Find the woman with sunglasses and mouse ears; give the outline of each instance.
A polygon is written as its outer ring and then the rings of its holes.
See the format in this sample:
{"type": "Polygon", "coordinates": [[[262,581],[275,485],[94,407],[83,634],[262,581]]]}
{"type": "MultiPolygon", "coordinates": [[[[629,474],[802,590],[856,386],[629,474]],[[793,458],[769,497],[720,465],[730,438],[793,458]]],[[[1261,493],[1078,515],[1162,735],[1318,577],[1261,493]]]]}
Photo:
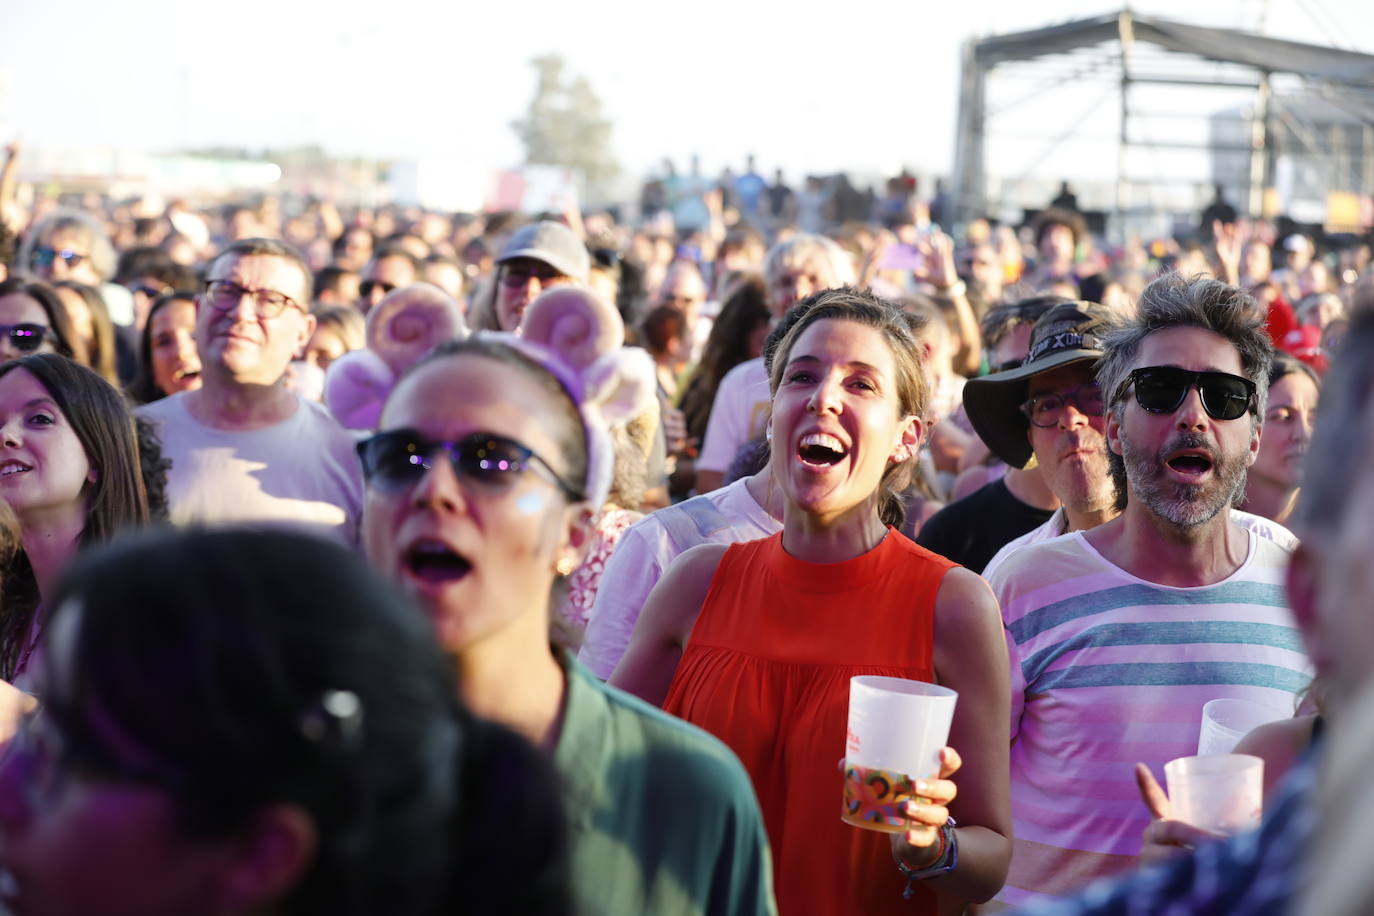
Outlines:
{"type": "Polygon", "coordinates": [[[84,352],[78,353],[73,350],[74,337],[65,308],[54,288],[45,283],[13,278],[0,282],[0,364],[30,353],[53,352],[84,363],[84,352]]]}
{"type": "Polygon", "coordinates": [[[739,761],[714,738],[599,682],[569,654],[550,647],[550,607],[555,584],[576,569],[591,535],[591,521],[609,486],[613,455],[606,422],[633,415],[653,394],[651,365],[633,371],[633,357],[619,348],[624,330],[617,313],[580,289],[546,292],[524,312],[521,338],[496,333],[445,344],[404,373],[383,408],[379,433],[358,446],[367,482],[363,527],[364,544],[372,563],[420,601],[441,644],[458,662],[461,697],[477,714],[511,727],[549,753],[562,778],[571,836],[574,900],[578,912],[604,914],[750,914],[774,912],[767,845],[756,801],[739,761]]]}

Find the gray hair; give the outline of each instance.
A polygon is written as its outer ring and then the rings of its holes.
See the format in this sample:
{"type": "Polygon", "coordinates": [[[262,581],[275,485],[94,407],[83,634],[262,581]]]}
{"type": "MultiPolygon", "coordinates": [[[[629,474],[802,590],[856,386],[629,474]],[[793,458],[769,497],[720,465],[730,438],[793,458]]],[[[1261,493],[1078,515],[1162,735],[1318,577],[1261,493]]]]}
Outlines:
{"type": "Polygon", "coordinates": [[[1176,273],[1166,273],[1151,282],[1140,294],[1136,316],[1105,336],[1103,346],[1104,352],[1098,367],[1098,382],[1109,409],[1116,410],[1125,398],[1124,387],[1144,340],[1152,334],[1177,327],[1195,327],[1215,333],[1230,342],[1238,351],[1244,376],[1256,385],[1256,405],[1251,417],[1252,426],[1258,425],[1267,405],[1269,376],[1274,349],[1260,319],[1256,318],[1254,301],[1244,291],[1203,275],[1186,278],[1176,273]]]}
{"type": "Polygon", "coordinates": [[[771,285],[785,269],[797,267],[809,260],[816,260],[830,275],[830,288],[853,285],[856,280],[855,270],[852,258],[837,243],[825,236],[816,234],[800,233],[773,246],[766,255],[763,272],[771,285]]]}
{"type": "MultiPolygon", "coordinates": [[[[1271,365],[1275,350],[1256,313],[1254,301],[1246,292],[1201,274],[1188,279],[1171,271],[1155,279],[1140,293],[1135,316],[1104,336],[1103,353],[1097,369],[1098,382],[1108,411],[1119,415],[1126,396],[1124,387],[1144,340],[1155,333],[1177,327],[1194,327],[1213,332],[1229,341],[1239,353],[1243,375],[1255,384],[1256,402],[1250,418],[1252,430],[1258,427],[1266,409],[1271,365]]],[[[1124,510],[1127,500],[1127,477],[1123,457],[1108,448],[1108,465],[1116,490],[1116,509],[1124,510]]]]}
{"type": "Polygon", "coordinates": [[[1296,533],[1303,537],[1319,532],[1331,533],[1340,529],[1348,505],[1353,473],[1361,460],[1368,460],[1368,448],[1374,429],[1371,419],[1371,404],[1374,400],[1374,312],[1360,312],[1351,317],[1349,329],[1323,380],[1316,422],[1304,462],[1301,491],[1293,522],[1296,533]]]}
{"type": "Polygon", "coordinates": [[[103,226],[94,218],[83,212],[67,209],[59,209],[46,216],[27,233],[18,254],[18,261],[21,272],[28,273],[31,269],[33,249],[42,241],[47,243],[54,234],[63,231],[75,233],[89,251],[90,262],[102,282],[108,282],[117,269],[115,251],[103,226]]]}

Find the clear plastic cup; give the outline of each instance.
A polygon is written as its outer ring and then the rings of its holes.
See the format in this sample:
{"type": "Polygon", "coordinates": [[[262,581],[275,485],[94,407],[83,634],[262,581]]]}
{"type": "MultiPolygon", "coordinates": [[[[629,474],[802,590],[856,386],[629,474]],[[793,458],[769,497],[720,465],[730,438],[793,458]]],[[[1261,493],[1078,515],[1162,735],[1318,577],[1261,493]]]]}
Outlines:
{"type": "Polygon", "coordinates": [[[947,743],[957,692],[934,684],[891,677],[858,676],[851,679],[846,745],[845,780],[842,819],[855,826],[887,832],[900,832],[905,828],[904,803],[915,796],[914,781],[939,775],[939,752],[947,743]]]}
{"type": "Polygon", "coordinates": [[[1165,766],[1166,783],[1175,818],[1197,827],[1228,835],[1255,828],[1259,825],[1262,811],[1263,761],[1255,756],[1238,754],[1217,754],[1205,756],[1182,757],[1169,761],[1165,766]]]}
{"type": "Polygon", "coordinates": [[[1220,698],[1209,701],[1203,706],[1198,749],[1199,756],[1231,753],[1242,738],[1255,728],[1268,723],[1289,717],[1291,713],[1250,700],[1235,698],[1220,698]]]}

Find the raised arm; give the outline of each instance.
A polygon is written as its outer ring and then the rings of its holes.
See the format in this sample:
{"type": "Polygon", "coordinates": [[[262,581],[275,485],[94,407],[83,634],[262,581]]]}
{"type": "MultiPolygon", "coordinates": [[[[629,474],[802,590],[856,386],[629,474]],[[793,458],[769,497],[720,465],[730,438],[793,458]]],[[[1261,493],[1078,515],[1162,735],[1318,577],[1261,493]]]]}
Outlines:
{"type": "Polygon", "coordinates": [[[711,581],[728,545],[704,544],[688,550],[673,563],[651,592],[635,626],[628,648],[610,678],[609,683],[627,691],[656,706],[661,706],[666,697],[678,664],[709,589],[711,581]]]}
{"type": "MultiPolygon", "coordinates": [[[[960,566],[946,573],[936,599],[934,661],[938,682],[959,692],[949,743],[963,761],[951,775],[957,786],[957,798],[947,808],[957,822],[958,866],[946,875],[930,879],[930,887],[943,897],[970,902],[988,901],[1004,884],[1012,853],[1009,790],[1009,680],[1007,651],[998,604],[985,580],[960,566]]],[[[930,847],[912,847],[898,834],[893,849],[913,870],[930,863],[930,847]]]]}

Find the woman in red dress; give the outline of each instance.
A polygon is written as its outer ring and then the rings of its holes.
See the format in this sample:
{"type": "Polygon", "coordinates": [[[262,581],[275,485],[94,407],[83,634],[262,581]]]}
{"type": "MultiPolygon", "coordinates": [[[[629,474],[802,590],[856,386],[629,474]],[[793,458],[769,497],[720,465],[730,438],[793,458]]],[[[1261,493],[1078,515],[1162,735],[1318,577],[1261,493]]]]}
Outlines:
{"type": "Polygon", "coordinates": [[[805,310],[779,344],[772,364],[771,469],[785,496],[784,530],[770,538],[738,545],[701,545],[682,555],[652,592],[613,682],[718,735],[743,759],[759,796],[773,851],[780,913],[958,913],[969,903],[987,900],[1002,886],[1011,853],[1008,790],[1009,697],[1008,664],[998,606],[982,578],[912,543],[899,533],[901,492],[920,443],[929,385],[900,311],[870,294],[847,288],[823,291],[797,307],[805,310]],[[940,683],[960,693],[939,777],[922,779],[907,810],[907,831],[887,835],[850,826],[840,820],[849,680],[853,675],[887,675],[940,683]],[[914,888],[918,906],[903,897],[914,888]]]}

